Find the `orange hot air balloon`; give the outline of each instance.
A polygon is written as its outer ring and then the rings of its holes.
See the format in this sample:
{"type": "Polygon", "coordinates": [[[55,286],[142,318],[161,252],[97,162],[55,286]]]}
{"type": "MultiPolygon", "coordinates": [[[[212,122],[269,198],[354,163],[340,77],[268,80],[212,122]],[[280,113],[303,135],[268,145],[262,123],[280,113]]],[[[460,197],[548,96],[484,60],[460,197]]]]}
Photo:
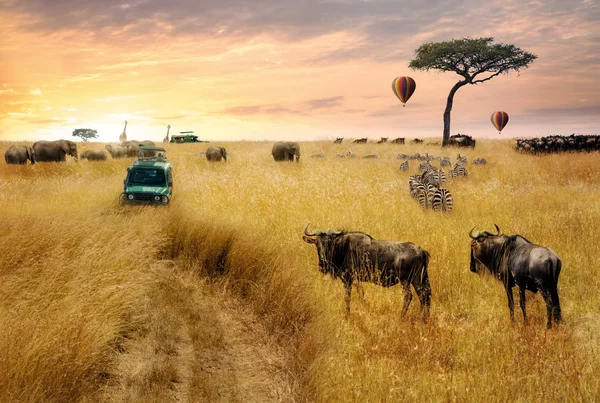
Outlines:
{"type": "Polygon", "coordinates": [[[499,132],[499,134],[506,125],[508,123],[509,117],[507,113],[502,111],[497,111],[491,114],[491,121],[492,123],[499,132]]]}
{"type": "Polygon", "coordinates": [[[406,76],[402,76],[394,79],[392,83],[392,88],[394,93],[403,104],[403,107],[405,107],[405,103],[407,102],[414,92],[416,88],[416,84],[414,80],[410,77],[406,76]]]}

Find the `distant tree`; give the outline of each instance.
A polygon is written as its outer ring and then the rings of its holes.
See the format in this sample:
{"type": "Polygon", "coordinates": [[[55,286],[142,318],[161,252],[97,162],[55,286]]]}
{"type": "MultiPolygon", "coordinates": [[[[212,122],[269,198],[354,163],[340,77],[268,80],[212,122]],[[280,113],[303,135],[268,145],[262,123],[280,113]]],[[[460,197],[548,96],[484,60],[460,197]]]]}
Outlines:
{"type": "Polygon", "coordinates": [[[464,77],[451,88],[447,100],[446,108],[443,115],[444,125],[442,146],[448,145],[450,134],[450,113],[452,108],[454,95],[459,88],[465,85],[481,83],[501,74],[506,74],[526,68],[538,57],[511,44],[493,43],[494,38],[490,37],[484,38],[466,38],[442,42],[422,44],[415,52],[415,58],[409,62],[409,67],[414,70],[426,70],[452,71],[464,77]]]}
{"type": "Polygon", "coordinates": [[[92,129],[75,129],[72,134],[72,135],[76,137],[80,137],[83,141],[88,141],[88,139],[97,138],[98,136],[97,131],[92,129]]]}

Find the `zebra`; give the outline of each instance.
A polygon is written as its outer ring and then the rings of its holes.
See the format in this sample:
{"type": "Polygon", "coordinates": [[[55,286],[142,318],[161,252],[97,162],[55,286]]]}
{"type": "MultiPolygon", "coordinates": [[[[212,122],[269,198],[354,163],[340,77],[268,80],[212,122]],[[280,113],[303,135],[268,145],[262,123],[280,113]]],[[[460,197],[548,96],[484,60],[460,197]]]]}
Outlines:
{"type": "Polygon", "coordinates": [[[433,168],[429,162],[430,161],[427,161],[424,163],[419,164],[419,171],[422,172],[427,172],[431,170],[433,168]]]}
{"type": "Polygon", "coordinates": [[[422,180],[426,183],[431,184],[437,187],[441,185],[446,182],[446,178],[445,174],[443,170],[438,170],[434,168],[433,168],[429,171],[425,172],[422,176],[422,180]]]}
{"type": "Polygon", "coordinates": [[[434,192],[431,204],[434,211],[437,212],[450,212],[453,207],[453,199],[452,195],[448,189],[441,187],[434,192]]]}
{"type": "Polygon", "coordinates": [[[450,172],[451,178],[454,179],[459,176],[464,176],[465,178],[468,174],[466,167],[459,165],[455,165],[455,166],[450,172]]]}
{"type": "Polygon", "coordinates": [[[466,165],[468,161],[466,156],[461,156],[459,153],[457,156],[457,164],[464,165],[466,165]]]}
{"type": "Polygon", "coordinates": [[[400,164],[400,171],[405,172],[409,170],[409,167],[408,160],[407,160],[400,164]]]}
{"type": "Polygon", "coordinates": [[[429,196],[428,192],[421,190],[417,193],[417,200],[421,208],[425,210],[430,207],[431,207],[431,200],[429,196]]]}

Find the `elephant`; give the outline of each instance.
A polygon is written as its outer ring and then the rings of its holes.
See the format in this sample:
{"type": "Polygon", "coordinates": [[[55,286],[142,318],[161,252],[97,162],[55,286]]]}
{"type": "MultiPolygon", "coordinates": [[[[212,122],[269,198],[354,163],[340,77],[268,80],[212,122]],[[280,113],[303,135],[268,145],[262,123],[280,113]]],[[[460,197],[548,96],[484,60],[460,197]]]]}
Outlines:
{"type": "Polygon", "coordinates": [[[275,161],[294,161],[294,155],[296,158],[296,162],[299,162],[300,156],[300,145],[296,142],[276,142],[273,146],[271,155],[272,154],[275,161]]]}
{"type": "Polygon", "coordinates": [[[123,158],[128,156],[127,153],[127,149],[125,146],[119,145],[110,145],[110,144],[105,146],[105,148],[111,156],[114,159],[123,158]]]}
{"type": "Polygon", "coordinates": [[[26,146],[12,145],[5,151],[5,160],[7,164],[26,164],[27,160],[30,159],[32,166],[36,161],[35,156],[35,152],[31,146],[26,146]]]}
{"type": "Polygon", "coordinates": [[[222,160],[223,158],[226,162],[227,160],[227,152],[225,148],[221,146],[209,146],[206,150],[205,155],[208,161],[213,161],[217,162],[222,160]]]}
{"type": "Polygon", "coordinates": [[[35,154],[35,158],[37,162],[66,162],[66,154],[71,155],[77,162],[78,160],[77,143],[67,140],[58,140],[56,141],[39,141],[34,143],[33,147],[35,154]]]}
{"type": "MultiPolygon", "coordinates": [[[[125,147],[127,151],[127,156],[132,157],[137,157],[139,153],[139,147],[143,145],[148,146],[156,146],[156,144],[149,140],[141,141],[133,140],[125,141],[120,144],[125,147]]],[[[150,157],[155,156],[155,152],[144,153],[146,157],[150,157]]]]}
{"type": "Polygon", "coordinates": [[[86,150],[81,153],[80,158],[83,159],[87,159],[90,161],[105,161],[107,158],[106,152],[104,150],[96,149],[92,149],[90,150],[86,150]]]}

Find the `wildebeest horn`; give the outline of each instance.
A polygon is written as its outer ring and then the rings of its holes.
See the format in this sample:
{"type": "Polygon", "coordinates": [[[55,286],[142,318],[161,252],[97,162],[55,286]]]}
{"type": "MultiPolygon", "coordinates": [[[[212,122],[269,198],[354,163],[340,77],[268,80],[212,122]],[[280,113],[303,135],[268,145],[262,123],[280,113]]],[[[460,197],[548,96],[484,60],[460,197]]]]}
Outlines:
{"type": "Polygon", "coordinates": [[[342,234],[343,231],[335,231],[331,229],[328,229],[327,231],[327,235],[338,235],[342,234]]]}
{"type": "Polygon", "coordinates": [[[476,232],[474,236],[472,233],[473,229],[475,229],[476,225],[474,225],[469,232],[469,236],[473,239],[477,239],[479,236],[479,231],[476,232]]]}
{"type": "Polygon", "coordinates": [[[317,234],[316,232],[311,234],[312,233],[308,233],[307,230],[310,224],[309,222],[305,227],[304,230],[305,235],[310,236],[316,236],[317,234]]]}
{"type": "Polygon", "coordinates": [[[499,227],[495,224],[494,224],[497,231],[497,234],[494,235],[497,235],[495,236],[500,235],[500,231],[499,227]]]}

